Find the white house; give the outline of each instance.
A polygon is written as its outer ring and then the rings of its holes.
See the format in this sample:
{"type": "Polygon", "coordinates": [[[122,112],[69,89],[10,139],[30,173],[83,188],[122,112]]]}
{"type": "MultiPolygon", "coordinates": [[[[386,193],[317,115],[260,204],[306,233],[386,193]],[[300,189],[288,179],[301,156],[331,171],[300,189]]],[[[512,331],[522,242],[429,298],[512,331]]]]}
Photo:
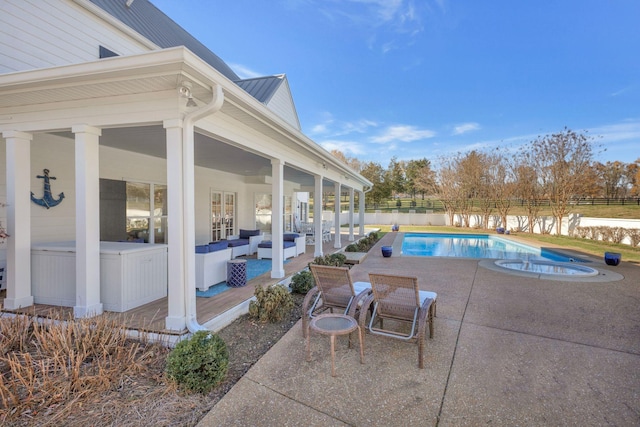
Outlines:
{"type": "MultiPolygon", "coordinates": [[[[237,233],[239,229],[269,228],[258,220],[270,206],[273,243],[272,278],[283,277],[282,236],[291,225],[297,193],[311,192],[315,195],[314,214],[316,235],[321,235],[322,190],[350,193],[350,222],[353,231],[354,193],[365,193],[372,184],[302,133],[286,76],[278,75],[242,81],[223,61],[146,0],[3,0],[0,4],[0,152],[4,173],[0,173],[0,199],[7,203],[0,213],[0,219],[11,237],[1,244],[0,256],[6,263],[7,288],[4,308],[15,309],[43,302],[71,306],[76,317],[96,316],[114,304],[122,308],[150,297],[115,293],[113,289],[101,289],[101,257],[120,253],[104,243],[142,237],[149,264],[165,270],[168,313],[164,323],[169,330],[198,329],[195,310],[195,246],[237,233]],[[63,297],[54,276],[62,268],[76,280],[71,297],[63,297]],[[38,257],[39,250],[55,248],[60,257],[54,261],[38,257]]],[[[359,226],[363,234],[364,197],[360,197],[359,226]]],[[[322,239],[316,239],[314,254],[322,254],[322,239]]],[[[340,247],[340,234],[336,233],[336,247],[340,247]]],[[[335,212],[335,225],[339,225],[339,212],[335,212]]]]}

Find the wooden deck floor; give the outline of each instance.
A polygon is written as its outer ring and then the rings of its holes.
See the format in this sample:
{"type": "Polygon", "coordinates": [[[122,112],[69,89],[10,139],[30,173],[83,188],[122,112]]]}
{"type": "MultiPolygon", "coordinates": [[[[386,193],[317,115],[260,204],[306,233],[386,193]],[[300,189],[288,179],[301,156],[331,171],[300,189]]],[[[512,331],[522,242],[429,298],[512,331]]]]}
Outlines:
{"type": "MultiPolygon", "coordinates": [[[[253,297],[256,286],[262,286],[279,282],[283,279],[271,279],[270,271],[249,281],[246,287],[232,288],[213,297],[207,298],[196,297],[196,302],[197,322],[203,324],[209,321],[253,297]]],[[[165,319],[168,314],[168,298],[162,298],[152,302],[122,313],[105,312],[104,315],[119,316],[124,324],[131,329],[173,335],[180,335],[186,333],[186,329],[182,331],[170,331],[165,329],[165,319]]],[[[7,310],[2,306],[7,292],[4,290],[0,292],[0,312],[16,313],[34,315],[44,317],[54,317],[66,319],[73,317],[73,308],[38,304],[17,310],[7,310]]],[[[305,268],[314,257],[314,246],[307,246],[305,254],[292,258],[284,266],[286,278],[305,268]]],[[[323,242],[323,254],[336,253],[339,249],[334,248],[334,241],[323,242]]],[[[342,247],[349,245],[348,236],[343,234],[341,238],[342,247]]]]}

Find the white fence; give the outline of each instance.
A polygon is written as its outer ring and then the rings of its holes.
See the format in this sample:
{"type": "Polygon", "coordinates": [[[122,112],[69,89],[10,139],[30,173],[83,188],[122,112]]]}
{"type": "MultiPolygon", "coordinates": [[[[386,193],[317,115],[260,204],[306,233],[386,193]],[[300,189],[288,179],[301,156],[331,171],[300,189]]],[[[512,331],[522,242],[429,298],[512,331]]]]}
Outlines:
{"type": "MultiPolygon", "coordinates": [[[[437,226],[463,224],[460,214],[454,217],[454,224],[450,224],[447,215],[443,213],[416,213],[411,211],[407,213],[400,213],[394,210],[390,213],[377,211],[373,213],[365,213],[365,225],[391,225],[396,224],[400,225],[437,226]]],[[[591,227],[595,226],[618,227],[629,229],[640,229],[640,220],[632,219],[617,219],[584,217],[579,214],[575,213],[562,220],[561,235],[572,235],[576,227],[591,227]]],[[[526,216],[508,215],[506,226],[502,224],[499,216],[493,215],[489,221],[489,229],[494,229],[498,227],[503,227],[508,230],[521,231],[528,230],[528,220],[526,216]]],[[[534,228],[534,233],[549,233],[554,234],[556,221],[554,217],[544,216],[538,218],[534,228]]],[[[480,227],[483,219],[478,215],[471,215],[470,220],[470,227],[480,227]]],[[[340,216],[340,224],[347,224],[349,219],[348,212],[342,212],[340,216]]],[[[631,244],[628,236],[622,243],[631,244]]],[[[359,221],[357,212],[354,216],[354,222],[359,221]]]]}

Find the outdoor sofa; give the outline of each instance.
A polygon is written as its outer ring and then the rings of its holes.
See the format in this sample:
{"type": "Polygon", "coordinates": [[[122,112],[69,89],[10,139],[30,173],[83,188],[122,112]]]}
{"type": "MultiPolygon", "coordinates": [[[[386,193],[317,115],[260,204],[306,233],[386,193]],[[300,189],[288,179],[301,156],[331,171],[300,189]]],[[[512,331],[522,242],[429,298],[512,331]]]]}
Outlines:
{"type": "Polygon", "coordinates": [[[248,230],[240,229],[238,235],[233,235],[227,236],[228,245],[232,250],[232,258],[244,255],[252,255],[256,253],[258,248],[258,244],[263,241],[264,236],[261,230],[248,230]]]}
{"type": "Polygon", "coordinates": [[[228,242],[223,240],[218,242],[213,242],[207,245],[202,245],[196,246],[196,255],[195,259],[196,275],[196,287],[201,291],[206,291],[209,287],[226,280],[227,272],[227,262],[232,259],[232,248],[228,248],[228,242]]]}
{"type": "MultiPolygon", "coordinates": [[[[283,235],[283,245],[284,259],[295,257],[306,252],[306,236],[295,233],[288,233],[283,235]]],[[[259,259],[267,258],[272,259],[272,241],[264,241],[258,244],[257,255],[258,260],[259,259]]]]}

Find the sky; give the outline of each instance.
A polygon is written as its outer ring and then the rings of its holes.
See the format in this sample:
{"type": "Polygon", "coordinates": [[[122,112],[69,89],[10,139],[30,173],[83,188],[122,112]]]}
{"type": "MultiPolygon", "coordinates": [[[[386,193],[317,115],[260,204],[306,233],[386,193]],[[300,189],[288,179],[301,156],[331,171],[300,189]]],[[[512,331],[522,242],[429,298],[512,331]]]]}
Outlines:
{"type": "Polygon", "coordinates": [[[437,165],[438,159],[472,150],[502,149],[507,153],[542,136],[561,132],[566,128],[588,135],[594,142],[594,160],[632,162],[640,157],[640,0],[539,0],[535,1],[483,0],[151,0],[156,6],[213,51],[242,78],[286,73],[303,133],[328,150],[337,149],[362,161],[374,161],[387,168],[390,159],[407,160],[427,158],[437,165]]]}

